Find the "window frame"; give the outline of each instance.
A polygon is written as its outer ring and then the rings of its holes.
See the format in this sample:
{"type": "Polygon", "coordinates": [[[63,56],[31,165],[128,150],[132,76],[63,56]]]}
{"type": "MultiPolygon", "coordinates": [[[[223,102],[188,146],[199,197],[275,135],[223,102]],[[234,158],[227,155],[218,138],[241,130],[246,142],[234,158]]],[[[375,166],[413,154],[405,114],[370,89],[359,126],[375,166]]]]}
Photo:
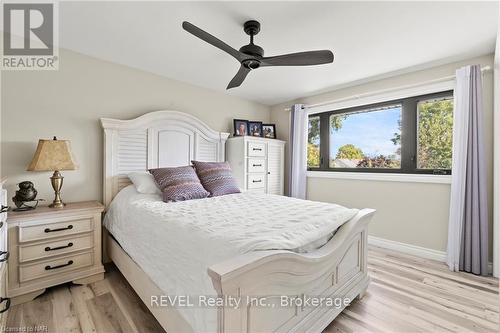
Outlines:
{"type": "Polygon", "coordinates": [[[320,163],[319,167],[307,167],[307,171],[332,172],[384,173],[413,174],[451,175],[451,170],[447,169],[417,169],[417,151],[418,139],[417,135],[418,117],[418,111],[417,107],[419,102],[429,100],[449,97],[453,98],[454,94],[454,90],[446,90],[440,92],[390,100],[382,102],[362,105],[317,113],[308,114],[308,122],[310,117],[319,117],[320,125],[320,163]],[[402,106],[401,117],[401,168],[397,169],[383,168],[333,168],[329,166],[330,158],[330,116],[361,111],[373,108],[385,107],[389,106],[399,104],[402,106]]]}

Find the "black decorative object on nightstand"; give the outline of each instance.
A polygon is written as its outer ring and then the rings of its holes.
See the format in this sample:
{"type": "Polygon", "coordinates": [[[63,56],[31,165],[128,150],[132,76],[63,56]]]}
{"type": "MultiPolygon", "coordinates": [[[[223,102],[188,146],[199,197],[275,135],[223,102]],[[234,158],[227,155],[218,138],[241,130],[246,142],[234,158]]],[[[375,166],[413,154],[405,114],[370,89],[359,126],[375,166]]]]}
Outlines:
{"type": "Polygon", "coordinates": [[[13,209],[15,211],[25,211],[33,209],[37,207],[39,201],[41,201],[44,199],[36,199],[37,194],[37,190],[34,188],[34,184],[30,181],[23,181],[18,184],[19,190],[16,190],[16,194],[12,199],[17,208],[13,209]],[[33,202],[34,204],[30,205],[26,203],[33,202]]]}

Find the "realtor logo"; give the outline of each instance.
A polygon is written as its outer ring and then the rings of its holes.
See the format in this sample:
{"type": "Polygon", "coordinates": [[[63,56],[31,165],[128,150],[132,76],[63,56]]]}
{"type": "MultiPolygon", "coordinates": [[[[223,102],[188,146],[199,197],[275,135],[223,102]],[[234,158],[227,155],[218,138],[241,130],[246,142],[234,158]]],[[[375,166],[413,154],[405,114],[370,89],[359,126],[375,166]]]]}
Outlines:
{"type": "Polygon", "coordinates": [[[4,3],[2,7],[3,13],[3,56],[1,64],[1,68],[5,70],[50,70],[57,69],[58,61],[58,50],[56,46],[57,28],[55,24],[57,21],[55,15],[56,3],[4,3]]]}

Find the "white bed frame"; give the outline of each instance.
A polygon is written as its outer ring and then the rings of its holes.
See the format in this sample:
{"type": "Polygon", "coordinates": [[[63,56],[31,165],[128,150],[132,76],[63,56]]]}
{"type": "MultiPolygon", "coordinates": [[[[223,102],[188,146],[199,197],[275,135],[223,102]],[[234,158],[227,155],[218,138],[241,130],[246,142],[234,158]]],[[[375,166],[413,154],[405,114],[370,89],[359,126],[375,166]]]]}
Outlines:
{"type": "MultiPolygon", "coordinates": [[[[342,226],[327,244],[315,251],[303,254],[280,250],[261,251],[251,252],[212,266],[207,271],[219,296],[243,297],[244,304],[248,295],[263,300],[269,307],[258,306],[254,303],[236,309],[225,307],[218,308],[218,332],[321,332],[345,307],[329,307],[325,306],[305,307],[298,304],[287,307],[280,307],[280,295],[303,297],[314,296],[348,298],[352,300],[363,295],[369,283],[367,272],[367,226],[374,213],[373,209],[364,209],[342,226]]],[[[207,161],[223,161],[225,142],[229,134],[215,131],[193,116],[175,111],[156,111],[131,120],[101,119],[104,135],[104,202],[107,207],[119,190],[130,183],[126,174],[132,171],[143,171],[149,168],[188,165],[192,159],[207,161]]],[[[104,231],[103,248],[107,257],[112,260],[159,322],[169,333],[192,332],[192,328],[173,307],[159,307],[151,305],[151,296],[165,295],[108,233],[104,231]]]]}

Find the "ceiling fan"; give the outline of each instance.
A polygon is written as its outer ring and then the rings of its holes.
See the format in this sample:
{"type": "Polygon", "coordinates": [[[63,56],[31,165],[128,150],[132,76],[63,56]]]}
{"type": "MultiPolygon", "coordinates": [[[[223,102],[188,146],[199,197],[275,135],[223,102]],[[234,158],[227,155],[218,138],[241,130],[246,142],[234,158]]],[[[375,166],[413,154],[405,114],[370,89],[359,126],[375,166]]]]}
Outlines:
{"type": "Polygon", "coordinates": [[[254,20],[251,20],[244,23],[244,32],[250,36],[250,43],[237,50],[210,34],[190,23],[186,21],[182,22],[183,29],[197,37],[229,54],[239,61],[241,65],[239,70],[229,84],[226,89],[229,89],[240,86],[250,71],[265,66],[303,66],[324,64],[333,62],[334,56],[330,50],[323,50],[293,53],[268,57],[264,57],[264,50],[259,46],[254,44],[254,36],[258,34],[260,30],[260,23],[254,20]]]}

